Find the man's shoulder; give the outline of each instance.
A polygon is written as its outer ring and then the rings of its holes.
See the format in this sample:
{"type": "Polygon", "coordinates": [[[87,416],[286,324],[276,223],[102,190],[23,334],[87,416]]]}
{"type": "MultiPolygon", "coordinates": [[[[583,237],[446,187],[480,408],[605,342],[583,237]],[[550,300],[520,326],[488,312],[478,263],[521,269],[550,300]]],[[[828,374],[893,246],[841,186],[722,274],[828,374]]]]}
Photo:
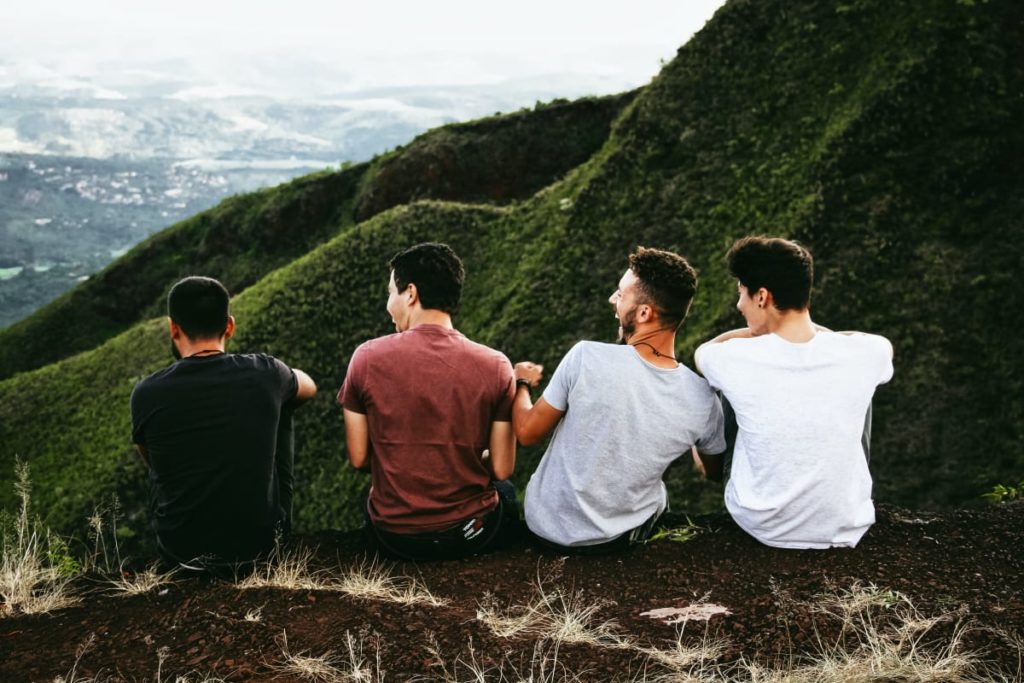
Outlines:
{"type": "Polygon", "coordinates": [[[484,344],[473,340],[461,335],[464,342],[466,352],[479,358],[501,362],[508,362],[507,356],[502,352],[484,344]]]}
{"type": "Polygon", "coordinates": [[[866,353],[892,355],[892,344],[886,337],[876,334],[861,332],[851,332],[841,333],[835,332],[833,333],[825,333],[824,338],[831,344],[848,349],[859,349],[866,353]]]}
{"type": "Polygon", "coordinates": [[[159,369],[153,372],[136,383],[132,393],[133,397],[137,394],[141,395],[148,391],[160,386],[174,370],[180,361],[176,362],[159,369]]]}

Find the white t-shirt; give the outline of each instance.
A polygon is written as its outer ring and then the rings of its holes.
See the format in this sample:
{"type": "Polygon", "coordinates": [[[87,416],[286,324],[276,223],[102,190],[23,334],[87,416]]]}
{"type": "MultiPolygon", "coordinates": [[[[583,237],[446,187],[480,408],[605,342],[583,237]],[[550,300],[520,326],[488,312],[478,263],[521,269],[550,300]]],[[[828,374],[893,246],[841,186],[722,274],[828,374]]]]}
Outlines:
{"type": "Polygon", "coordinates": [[[891,346],[885,338],[874,335],[819,332],[807,343],[792,343],[774,334],[703,344],[696,353],[696,365],[714,388],[721,390],[736,414],[738,432],[733,454],[731,475],[725,491],[726,507],[739,526],[766,545],[788,548],[826,548],[834,546],[854,547],[875,519],[871,496],[872,482],[861,440],[865,419],[876,386],[891,379],[893,372],[891,346]]]}
{"type": "Polygon", "coordinates": [[[524,504],[527,525],[536,535],[563,546],[585,546],[610,541],[635,528],[666,508],[667,496],[662,477],[669,464],[680,456],[687,455],[693,445],[705,453],[720,453],[726,449],[721,403],[706,381],[684,366],[668,369],[649,364],[630,346],[581,341],[562,359],[544,392],[545,401],[565,414],[554,430],[549,446],[527,486],[524,504]]]}

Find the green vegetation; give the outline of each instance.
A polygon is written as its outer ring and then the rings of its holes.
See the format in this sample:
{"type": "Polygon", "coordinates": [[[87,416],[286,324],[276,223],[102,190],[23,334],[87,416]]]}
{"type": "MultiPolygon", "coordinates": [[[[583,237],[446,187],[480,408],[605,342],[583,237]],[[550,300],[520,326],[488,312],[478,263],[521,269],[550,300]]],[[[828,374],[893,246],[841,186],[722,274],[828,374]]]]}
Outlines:
{"type": "Polygon", "coordinates": [[[405,147],[363,164],[343,164],[340,171],[315,173],[275,188],[233,197],[146,240],[99,273],[24,320],[0,331],[0,379],[53,362],[96,346],[138,322],[161,314],[168,285],[186,275],[199,273],[217,276],[233,293],[239,293],[271,271],[285,265],[355,224],[394,206],[426,198],[501,203],[528,197],[588,158],[606,140],[611,122],[636,93],[587,99],[572,103],[558,103],[466,124],[453,124],[425,133],[405,147]]]}
{"type": "Polygon", "coordinates": [[[1024,479],[1016,486],[1009,486],[1001,484],[997,484],[989,492],[982,494],[982,497],[989,502],[995,504],[999,504],[1008,501],[1024,499],[1024,479]]]}
{"type": "MultiPolygon", "coordinates": [[[[887,335],[896,348],[896,377],[876,398],[872,465],[877,498],[918,507],[949,506],[976,499],[980,490],[1021,470],[1023,342],[1013,322],[1024,301],[1012,278],[1024,267],[1024,97],[1024,8],[1006,0],[966,5],[944,0],[898,5],[872,0],[836,4],[780,1],[729,3],[624,110],[603,145],[572,170],[564,169],[527,192],[500,194],[482,170],[518,163],[517,147],[532,149],[569,131],[571,104],[435,131],[370,165],[313,177],[230,202],[150,240],[96,280],[117,283],[102,296],[109,306],[149,281],[146,303],[118,322],[101,323],[83,289],[35,320],[47,320],[55,343],[69,335],[55,323],[108,325],[100,337],[119,331],[140,315],[158,315],[160,295],[175,276],[189,269],[248,284],[278,265],[233,301],[239,329],[233,350],[264,350],[312,373],[322,391],[297,417],[297,524],[302,531],[351,525],[365,480],[346,467],[340,411],[333,400],[352,352],[361,341],[391,329],[384,308],[387,258],[399,248],[424,239],[448,241],[465,259],[469,276],[457,327],[473,339],[552,368],[578,338],[612,340],[615,325],[605,301],[635,244],[677,249],[701,271],[701,287],[678,346],[684,359],[710,335],[741,323],[721,256],[734,238],[752,232],[783,234],[807,242],[818,262],[814,318],[835,329],[863,329],[887,335]],[[426,196],[480,203],[482,198],[515,200],[504,206],[428,201],[404,202],[426,196]],[[289,224],[321,229],[315,240],[284,235],[289,224]],[[489,152],[472,140],[497,141],[489,152]]],[[[40,510],[60,530],[80,528],[98,501],[117,491],[127,525],[142,531],[146,524],[144,474],[130,452],[127,401],[134,382],[169,361],[164,323],[153,319],[130,328],[93,350],[0,382],[0,478],[6,478],[17,455],[32,461],[40,510]]],[[[717,491],[684,471],[669,479],[678,510],[714,505],[717,491]]],[[[516,477],[523,485],[536,463],[538,449],[523,449],[516,477]]],[[[28,342],[0,335],[3,354],[28,342]]]]}

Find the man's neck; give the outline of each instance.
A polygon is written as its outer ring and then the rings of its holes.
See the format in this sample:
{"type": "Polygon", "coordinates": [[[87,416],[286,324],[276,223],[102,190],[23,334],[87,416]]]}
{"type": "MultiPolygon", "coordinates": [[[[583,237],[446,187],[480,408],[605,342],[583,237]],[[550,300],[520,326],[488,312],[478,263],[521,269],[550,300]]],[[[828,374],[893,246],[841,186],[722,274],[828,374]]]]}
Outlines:
{"type": "Polygon", "coordinates": [[[787,310],[778,312],[769,327],[769,332],[773,333],[792,343],[804,343],[813,339],[816,333],[816,329],[811,319],[809,309],[787,310]]]}
{"type": "Polygon", "coordinates": [[[636,331],[625,340],[628,345],[633,346],[643,359],[656,366],[670,368],[678,367],[679,363],[675,359],[675,330],[660,328],[654,326],[638,325],[636,331]]]}
{"type": "Polygon", "coordinates": [[[428,324],[437,325],[447,329],[453,329],[450,313],[435,309],[421,309],[411,314],[409,322],[409,329],[422,324],[428,324]]]}
{"type": "Polygon", "coordinates": [[[185,358],[196,356],[216,355],[225,351],[225,339],[190,340],[186,337],[182,336],[177,343],[178,350],[182,357],[185,358]]]}

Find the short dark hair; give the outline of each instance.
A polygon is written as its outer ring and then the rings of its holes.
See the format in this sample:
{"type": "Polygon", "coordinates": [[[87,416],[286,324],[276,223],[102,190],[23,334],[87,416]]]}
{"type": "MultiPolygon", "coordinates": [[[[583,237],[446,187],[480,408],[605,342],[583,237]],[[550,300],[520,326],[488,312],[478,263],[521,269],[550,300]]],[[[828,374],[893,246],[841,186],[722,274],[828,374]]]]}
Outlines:
{"type": "Polygon", "coordinates": [[[689,263],[680,255],[671,252],[639,246],[629,257],[629,266],[638,279],[639,302],[651,305],[657,313],[659,318],[674,329],[680,326],[687,314],[697,287],[697,273],[689,263]]]}
{"type": "Polygon", "coordinates": [[[415,245],[396,254],[389,262],[389,267],[393,270],[395,283],[399,292],[403,291],[411,284],[415,284],[422,306],[426,309],[434,309],[453,314],[457,311],[465,275],[463,263],[453,250],[444,243],[428,242],[415,245]]]}
{"type": "Polygon", "coordinates": [[[737,240],[728,251],[726,258],[729,272],[745,287],[750,295],[763,288],[771,293],[775,307],[781,310],[802,310],[809,307],[813,278],[813,259],[809,251],[798,242],[775,237],[759,236],[749,236],[737,240]]]}
{"type": "Polygon", "coordinates": [[[208,277],[190,276],[179,281],[172,286],[167,299],[168,315],[182,330],[189,339],[209,339],[222,337],[227,328],[229,313],[229,293],[219,281],[208,277]]]}

